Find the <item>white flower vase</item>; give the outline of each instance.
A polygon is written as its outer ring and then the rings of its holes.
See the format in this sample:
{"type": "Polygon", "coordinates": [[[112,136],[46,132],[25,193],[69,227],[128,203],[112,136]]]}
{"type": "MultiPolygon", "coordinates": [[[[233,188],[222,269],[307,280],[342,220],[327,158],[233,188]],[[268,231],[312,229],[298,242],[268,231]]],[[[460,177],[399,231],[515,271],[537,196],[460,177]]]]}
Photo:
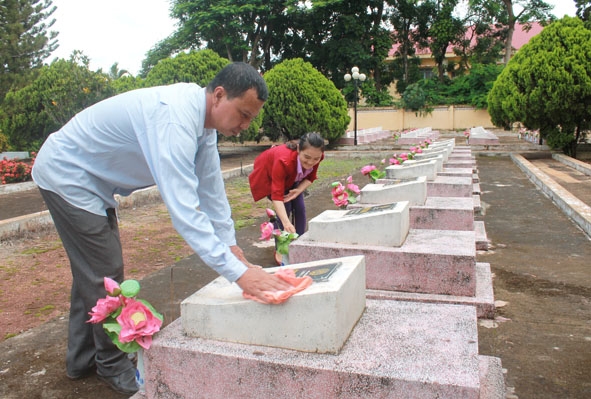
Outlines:
{"type": "Polygon", "coordinates": [[[138,387],[138,389],[140,393],[145,393],[145,375],[143,353],[143,348],[140,348],[137,352],[136,378],[136,383],[138,387]]]}

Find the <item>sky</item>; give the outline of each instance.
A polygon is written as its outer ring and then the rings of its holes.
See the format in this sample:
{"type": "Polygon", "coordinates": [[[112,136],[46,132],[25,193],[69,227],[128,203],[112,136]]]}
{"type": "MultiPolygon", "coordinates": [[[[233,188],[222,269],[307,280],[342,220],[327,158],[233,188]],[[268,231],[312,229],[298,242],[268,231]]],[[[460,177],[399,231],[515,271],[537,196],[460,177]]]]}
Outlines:
{"type": "Polygon", "coordinates": [[[146,54],[155,44],[164,39],[176,30],[175,23],[169,16],[170,0],[52,0],[57,9],[52,16],[56,21],[51,29],[58,32],[59,48],[47,59],[48,63],[55,58],[69,59],[74,50],[81,50],[90,60],[90,70],[102,69],[107,73],[116,61],[120,70],[125,69],[135,76],[141,69],[141,64],[146,54]]]}
{"type": "MultiPolygon", "coordinates": [[[[120,70],[125,69],[135,76],[141,69],[141,64],[146,54],[155,44],[164,39],[176,30],[175,22],[169,18],[170,0],[52,0],[57,9],[53,16],[57,20],[51,29],[58,32],[59,47],[47,61],[57,58],[68,59],[74,50],[81,50],[90,60],[90,70],[102,69],[107,73],[116,61],[120,70]]],[[[555,6],[553,13],[560,18],[565,15],[575,16],[575,0],[546,0],[546,2],[555,6]]]]}

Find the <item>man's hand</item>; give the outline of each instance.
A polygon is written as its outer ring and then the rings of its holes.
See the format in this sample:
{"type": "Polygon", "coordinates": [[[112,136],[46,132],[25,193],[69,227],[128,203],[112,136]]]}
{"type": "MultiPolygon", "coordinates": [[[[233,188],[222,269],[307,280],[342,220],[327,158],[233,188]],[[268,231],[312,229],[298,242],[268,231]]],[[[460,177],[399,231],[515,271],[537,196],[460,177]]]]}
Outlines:
{"type": "Polygon", "coordinates": [[[256,268],[261,269],[262,267],[258,265],[255,265],[249,262],[245,257],[244,253],[242,249],[236,245],[232,246],[230,246],[230,249],[233,254],[243,263],[248,267],[251,268],[256,268]]]}
{"type": "Polygon", "coordinates": [[[249,268],[236,282],[245,293],[252,295],[265,302],[268,303],[264,295],[264,291],[277,291],[286,290],[291,287],[288,283],[273,275],[268,273],[261,269],[253,268],[249,268]]]}

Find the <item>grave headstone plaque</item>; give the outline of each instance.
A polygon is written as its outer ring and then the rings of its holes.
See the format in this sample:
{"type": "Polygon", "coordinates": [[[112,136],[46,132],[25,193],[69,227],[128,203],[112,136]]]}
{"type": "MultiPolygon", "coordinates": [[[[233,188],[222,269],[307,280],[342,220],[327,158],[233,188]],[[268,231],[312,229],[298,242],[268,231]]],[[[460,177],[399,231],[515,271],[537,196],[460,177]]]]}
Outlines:
{"type": "Polygon", "coordinates": [[[308,231],[304,234],[306,238],[313,241],[328,242],[357,245],[398,246],[402,245],[408,233],[409,227],[409,201],[402,201],[394,203],[377,205],[349,210],[327,210],[309,221],[308,231]]]}

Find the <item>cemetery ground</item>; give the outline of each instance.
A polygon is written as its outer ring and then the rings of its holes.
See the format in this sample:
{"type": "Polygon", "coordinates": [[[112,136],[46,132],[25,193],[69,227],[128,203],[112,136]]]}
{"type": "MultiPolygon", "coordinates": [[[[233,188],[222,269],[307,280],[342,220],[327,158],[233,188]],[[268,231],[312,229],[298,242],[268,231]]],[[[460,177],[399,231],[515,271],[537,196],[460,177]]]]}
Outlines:
{"type": "MultiPolygon", "coordinates": [[[[479,354],[499,357],[506,372],[507,398],[591,398],[591,273],[591,240],[546,197],[529,180],[507,156],[477,156],[484,213],[476,219],[484,220],[491,248],[478,253],[477,261],[491,263],[497,309],[495,320],[480,320],[479,325],[479,354]]],[[[65,376],[64,360],[70,275],[67,259],[56,234],[49,229],[0,245],[0,341],[0,398],[124,398],[93,377],[71,382],[65,376]],[[19,334],[7,339],[11,331],[19,334]]],[[[179,302],[217,276],[197,258],[172,228],[165,208],[160,202],[153,202],[122,209],[120,225],[126,265],[126,277],[140,279],[142,286],[140,297],[147,299],[164,314],[167,323],[179,317],[179,302]]],[[[259,245],[259,225],[264,219],[261,209],[254,211],[250,222],[238,230],[237,239],[251,261],[266,266],[273,266],[272,249],[259,245]]],[[[546,160],[535,166],[550,168],[555,179],[588,205],[591,200],[591,180],[546,160]]],[[[306,200],[309,219],[327,209],[335,209],[330,197],[330,179],[314,183],[306,200]]],[[[256,153],[232,160],[237,165],[246,164],[256,153]]],[[[366,179],[356,172],[353,179],[362,187],[366,179]]]]}

